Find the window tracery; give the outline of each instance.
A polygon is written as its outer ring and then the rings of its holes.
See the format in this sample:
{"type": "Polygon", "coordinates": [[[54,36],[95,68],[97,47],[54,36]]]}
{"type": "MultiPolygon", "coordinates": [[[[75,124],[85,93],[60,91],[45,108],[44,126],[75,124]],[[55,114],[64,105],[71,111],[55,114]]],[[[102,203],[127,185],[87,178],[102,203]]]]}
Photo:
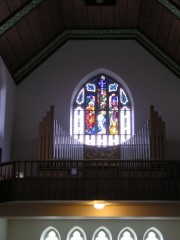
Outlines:
{"type": "Polygon", "coordinates": [[[98,146],[108,146],[117,145],[127,140],[131,137],[132,131],[132,122],[131,105],[129,97],[124,88],[114,79],[105,74],[99,74],[92,78],[91,78],[80,88],[75,97],[73,105],[73,119],[72,134],[74,138],[85,144],[89,145],[98,146]]]}

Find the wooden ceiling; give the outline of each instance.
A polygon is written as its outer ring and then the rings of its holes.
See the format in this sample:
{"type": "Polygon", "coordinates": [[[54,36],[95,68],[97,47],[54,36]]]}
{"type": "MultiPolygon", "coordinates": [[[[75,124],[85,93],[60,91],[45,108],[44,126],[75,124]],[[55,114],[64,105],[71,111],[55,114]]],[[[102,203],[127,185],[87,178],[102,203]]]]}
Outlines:
{"type": "MultiPolygon", "coordinates": [[[[17,85],[32,71],[63,44],[69,39],[135,39],[141,44],[179,77],[180,77],[180,0],[116,0],[114,5],[109,5],[104,6],[100,3],[89,6],[85,4],[85,0],[0,0],[0,54],[8,68],[17,85]]],[[[96,0],[91,0],[94,4],[96,0]]]]}

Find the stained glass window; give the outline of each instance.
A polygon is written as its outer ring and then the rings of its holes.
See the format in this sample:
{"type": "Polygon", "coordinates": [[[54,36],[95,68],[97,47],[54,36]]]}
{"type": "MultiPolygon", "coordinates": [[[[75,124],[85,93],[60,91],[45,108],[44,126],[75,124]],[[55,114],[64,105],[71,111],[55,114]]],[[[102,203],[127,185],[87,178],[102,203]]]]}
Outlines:
{"type": "Polygon", "coordinates": [[[117,145],[127,140],[131,137],[131,105],[129,97],[125,89],[121,86],[119,82],[105,74],[100,74],[88,80],[80,89],[77,93],[74,100],[73,111],[73,120],[72,133],[75,138],[76,139],[88,145],[105,146],[117,145]]]}

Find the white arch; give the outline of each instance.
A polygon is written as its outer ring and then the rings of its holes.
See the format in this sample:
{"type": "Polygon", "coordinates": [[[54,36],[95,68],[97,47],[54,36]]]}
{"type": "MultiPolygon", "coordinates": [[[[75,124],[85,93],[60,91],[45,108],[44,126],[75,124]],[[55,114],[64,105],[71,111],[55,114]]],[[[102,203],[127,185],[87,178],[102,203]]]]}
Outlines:
{"type": "Polygon", "coordinates": [[[75,96],[77,92],[81,87],[84,83],[93,77],[101,73],[107,74],[109,76],[113,78],[119,82],[126,91],[127,92],[130,99],[132,110],[131,116],[132,126],[132,135],[133,135],[135,130],[134,129],[134,103],[132,95],[130,90],[128,86],[124,80],[118,75],[110,70],[109,70],[105,68],[99,68],[89,73],[79,81],[79,82],[74,90],[74,91],[71,98],[70,109],[70,134],[72,134],[72,129],[73,111],[73,103],[75,96]]]}
{"type": "Polygon", "coordinates": [[[162,234],[157,228],[153,227],[152,227],[148,229],[147,230],[144,234],[143,239],[144,240],[157,240],[155,239],[159,240],[163,240],[163,238],[162,234]],[[151,238],[151,234],[154,233],[154,234],[151,238]]]}
{"type": "Polygon", "coordinates": [[[67,236],[67,240],[73,240],[71,239],[78,240],[86,240],[86,238],[87,240],[86,235],[83,229],[77,226],[74,227],[69,231],[67,236]],[[75,236],[72,234],[76,233],[74,234],[78,233],[82,234],[78,237],[76,234],[75,236]],[[79,239],[76,239],[77,238],[79,239]]]}
{"type": "Polygon", "coordinates": [[[55,232],[56,236],[58,240],[62,240],[61,239],[59,232],[58,233],[57,229],[53,228],[55,227],[50,226],[46,228],[42,233],[40,237],[40,240],[46,240],[48,236],[47,236],[51,231],[55,232]]]}
{"type": "Polygon", "coordinates": [[[103,240],[107,239],[108,240],[112,240],[112,234],[111,233],[106,227],[102,226],[98,228],[97,228],[95,232],[93,233],[92,240],[95,240],[99,237],[99,240],[100,238],[100,236],[97,235],[102,232],[103,232],[107,234],[108,235],[103,237],[105,238],[103,239],[101,238],[101,240],[103,240]]]}
{"type": "Polygon", "coordinates": [[[122,235],[127,232],[131,234],[133,238],[133,240],[137,240],[137,236],[135,232],[132,228],[128,227],[123,228],[120,232],[119,232],[117,240],[121,240],[124,236],[124,240],[126,240],[125,236],[122,235]]]}

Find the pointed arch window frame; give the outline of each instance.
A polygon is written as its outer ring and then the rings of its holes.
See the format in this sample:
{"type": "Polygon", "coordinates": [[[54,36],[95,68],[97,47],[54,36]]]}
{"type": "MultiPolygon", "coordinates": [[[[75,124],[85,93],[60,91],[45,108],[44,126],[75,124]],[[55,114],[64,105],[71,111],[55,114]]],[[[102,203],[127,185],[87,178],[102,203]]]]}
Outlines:
{"type": "MultiPolygon", "coordinates": [[[[118,93],[120,98],[120,94],[125,93],[128,97],[129,104],[131,113],[130,120],[130,125],[131,131],[129,135],[131,137],[134,133],[134,103],[131,92],[128,86],[125,81],[116,74],[109,70],[101,68],[94,71],[86,75],[77,85],[75,89],[71,99],[70,118],[70,133],[73,137],[75,135],[73,130],[74,128],[73,124],[74,120],[74,102],[77,97],[77,95],[83,88],[85,92],[88,81],[98,76],[104,75],[112,79],[114,83],[118,83],[120,87],[118,88],[122,91],[118,93]]],[[[91,135],[91,139],[92,143],[91,142],[87,144],[87,143],[86,139],[87,135],[85,135],[85,130],[78,134],[82,134],[82,138],[78,138],[79,141],[88,145],[92,145],[96,146],[101,145],[102,147],[101,142],[105,141],[101,141],[102,137],[102,135],[96,136],[98,135],[91,135]],[[98,140],[96,139],[99,139],[100,144],[98,144],[98,140]]],[[[104,146],[112,145],[116,145],[124,141],[119,141],[118,143],[114,144],[115,143],[109,144],[109,142],[104,146]]],[[[82,104],[79,104],[79,110],[80,110],[84,109],[82,104]]],[[[121,101],[121,105],[125,107],[127,106],[126,103],[121,101]]],[[[116,84],[114,84],[113,88],[116,88],[116,84]]],[[[111,136],[115,139],[116,135],[111,136]]],[[[118,139],[120,135],[118,133],[117,137],[118,139]]],[[[94,90],[92,87],[92,92],[94,92],[94,90]]],[[[85,129],[85,125],[82,128],[85,129]]],[[[85,100],[85,95],[84,97],[84,102],[85,100]]],[[[111,90],[108,92],[111,93],[111,90]]],[[[82,93],[85,94],[85,93],[86,92],[82,93]]],[[[83,120],[84,123],[85,124],[85,120],[84,122],[83,120]]],[[[107,135],[110,136],[110,134],[107,135]]]]}

